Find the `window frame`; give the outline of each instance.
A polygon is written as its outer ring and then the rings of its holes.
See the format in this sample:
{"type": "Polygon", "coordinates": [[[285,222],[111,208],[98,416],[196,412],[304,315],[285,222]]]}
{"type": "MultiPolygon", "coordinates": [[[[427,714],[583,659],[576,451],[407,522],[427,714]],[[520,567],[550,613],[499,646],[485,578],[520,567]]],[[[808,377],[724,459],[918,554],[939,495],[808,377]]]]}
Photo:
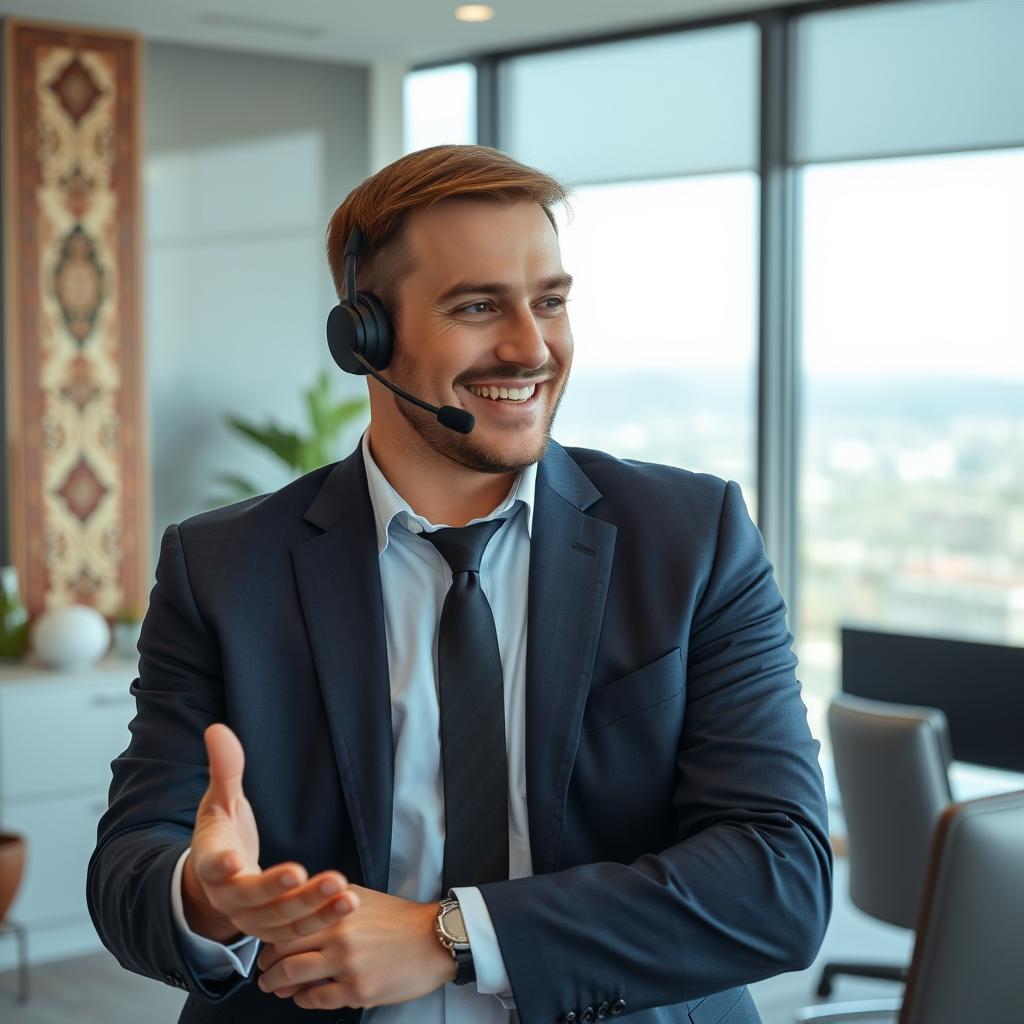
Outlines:
{"type": "Polygon", "coordinates": [[[800,165],[790,158],[795,108],[793,90],[794,26],[803,16],[836,10],[904,4],[909,0],[801,0],[753,10],[667,22],[661,25],[561,39],[534,45],[490,51],[416,65],[415,71],[468,60],[477,67],[477,143],[501,148],[499,68],[503,61],[529,55],[708,29],[740,23],[753,23],[760,31],[759,109],[759,211],[755,434],[756,438],[757,521],[785,603],[791,630],[799,619],[798,517],[801,422],[802,411],[799,306],[801,272],[799,244],[800,165]]]}

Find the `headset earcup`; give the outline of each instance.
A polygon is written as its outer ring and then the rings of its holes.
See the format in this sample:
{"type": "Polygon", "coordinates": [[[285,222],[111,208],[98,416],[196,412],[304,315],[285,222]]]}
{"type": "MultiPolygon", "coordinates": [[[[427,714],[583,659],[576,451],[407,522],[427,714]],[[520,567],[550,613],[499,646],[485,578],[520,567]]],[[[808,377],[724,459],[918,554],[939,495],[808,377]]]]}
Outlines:
{"type": "Polygon", "coordinates": [[[364,376],[367,370],[355,357],[353,353],[358,351],[375,369],[383,370],[391,360],[393,334],[390,320],[383,306],[376,297],[368,293],[358,293],[355,308],[346,302],[338,303],[330,312],[327,323],[327,340],[332,356],[339,367],[346,372],[364,376]]]}
{"type": "Polygon", "coordinates": [[[366,374],[366,370],[354,356],[353,351],[361,351],[365,346],[365,342],[362,321],[357,311],[346,303],[340,303],[331,309],[327,322],[327,340],[331,354],[338,366],[346,372],[359,375],[366,374]]]}
{"type": "Polygon", "coordinates": [[[357,293],[357,305],[361,314],[364,337],[364,349],[362,354],[375,369],[384,370],[390,362],[393,349],[393,331],[390,319],[383,305],[377,297],[370,293],[357,293]]]}

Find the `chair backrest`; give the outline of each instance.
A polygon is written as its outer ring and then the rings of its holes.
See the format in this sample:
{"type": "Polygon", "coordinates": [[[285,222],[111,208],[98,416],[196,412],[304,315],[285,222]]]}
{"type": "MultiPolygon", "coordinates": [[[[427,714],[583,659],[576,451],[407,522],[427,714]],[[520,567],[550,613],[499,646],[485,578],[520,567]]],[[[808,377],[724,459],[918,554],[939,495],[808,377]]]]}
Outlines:
{"type": "Polygon", "coordinates": [[[937,709],[893,704],[839,694],[829,706],[828,719],[835,769],[846,823],[851,901],[868,915],[908,929],[915,926],[934,827],[951,800],[948,770],[951,758],[951,747],[945,715],[937,709]]]}
{"type": "Polygon", "coordinates": [[[935,834],[918,923],[913,958],[898,1024],[959,1024],[976,1021],[986,1024],[1020,1024],[1024,1019],[1024,790],[951,805],[942,816],[935,834]]]}

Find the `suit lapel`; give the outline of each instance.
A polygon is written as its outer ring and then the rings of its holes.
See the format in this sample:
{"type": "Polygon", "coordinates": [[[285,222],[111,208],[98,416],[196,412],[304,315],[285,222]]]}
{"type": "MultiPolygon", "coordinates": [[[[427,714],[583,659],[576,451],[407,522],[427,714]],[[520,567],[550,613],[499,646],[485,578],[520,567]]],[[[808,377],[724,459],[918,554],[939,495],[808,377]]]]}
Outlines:
{"type": "MultiPolygon", "coordinates": [[[[376,534],[360,448],[333,469],[304,518],[325,532],[292,547],[301,604],[332,736],[337,764],[367,888],[387,892],[390,859],[394,760],[389,677],[376,534]]],[[[531,853],[535,875],[556,870],[567,793],[602,622],[614,550],[616,527],[584,513],[602,495],[561,447],[553,442],[538,468],[530,561],[526,679],[525,746],[531,853]]]]}
{"type": "Polygon", "coordinates": [[[365,887],[387,892],[390,858],[393,793],[393,741],[389,678],[376,533],[361,450],[357,449],[334,468],[303,517],[325,531],[292,547],[292,555],[303,613],[332,736],[337,765],[359,853],[365,887]]]}
{"type": "Polygon", "coordinates": [[[525,751],[531,853],[535,875],[556,870],[569,781],[576,754],[582,718],[591,679],[611,570],[617,528],[584,512],[602,495],[562,448],[551,441],[548,452],[538,467],[530,561],[526,678],[525,751]]]}

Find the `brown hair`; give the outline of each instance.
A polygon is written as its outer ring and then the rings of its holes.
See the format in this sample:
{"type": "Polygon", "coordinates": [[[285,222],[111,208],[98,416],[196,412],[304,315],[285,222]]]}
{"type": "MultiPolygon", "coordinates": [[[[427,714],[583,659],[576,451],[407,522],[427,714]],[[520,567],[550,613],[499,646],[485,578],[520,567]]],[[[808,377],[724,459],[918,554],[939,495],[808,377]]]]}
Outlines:
{"type": "Polygon", "coordinates": [[[413,267],[400,242],[408,213],[441,200],[462,197],[504,202],[533,201],[541,205],[557,233],[552,207],[559,203],[568,209],[568,190],[552,177],[520,163],[498,149],[474,145],[439,145],[405,155],[366,179],[347,196],[331,217],[326,236],[328,262],[339,299],[346,293],[344,249],[351,231],[358,225],[366,241],[357,266],[358,288],[375,293],[395,319],[398,284],[413,267]]]}

